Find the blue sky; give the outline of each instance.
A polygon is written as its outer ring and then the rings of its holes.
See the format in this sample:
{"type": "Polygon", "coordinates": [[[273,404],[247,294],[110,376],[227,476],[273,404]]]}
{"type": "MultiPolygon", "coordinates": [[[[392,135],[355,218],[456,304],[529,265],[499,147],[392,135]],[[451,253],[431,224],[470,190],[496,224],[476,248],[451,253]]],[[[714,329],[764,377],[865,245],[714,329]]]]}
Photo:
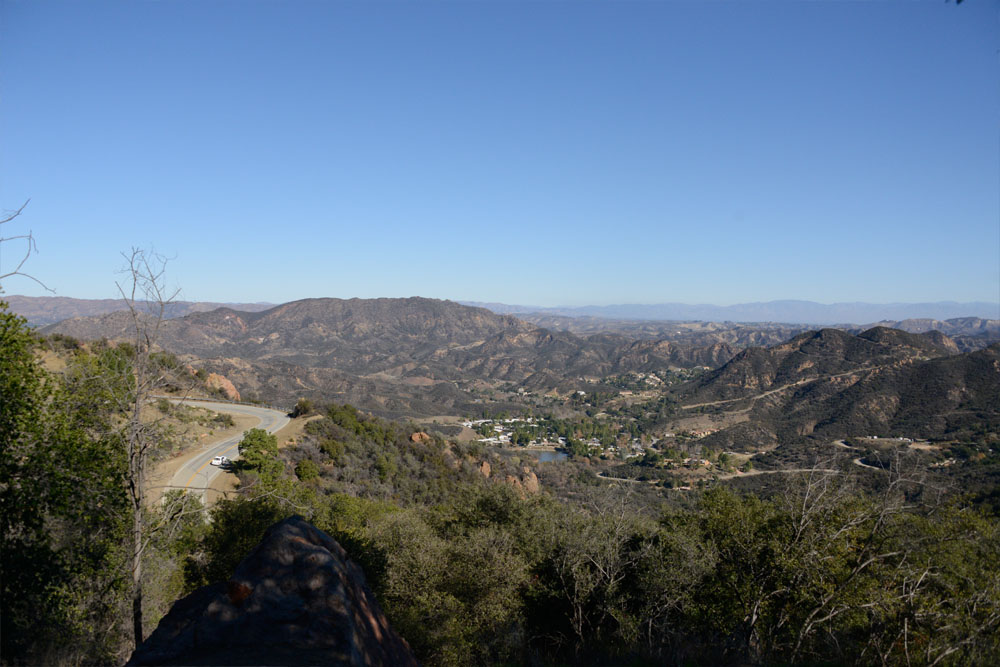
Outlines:
{"type": "MultiPolygon", "coordinates": [[[[0,208],[30,204],[4,235],[33,230],[40,250],[27,267],[64,297],[112,298],[122,252],[137,245],[170,255],[169,280],[189,300],[281,302],[306,297],[420,296],[542,305],[679,302],[724,304],[781,299],[888,302],[1000,300],[1000,3],[992,0],[872,2],[174,2],[66,3],[0,0],[0,208]]],[[[3,284],[7,294],[43,294],[29,281],[12,277],[3,284]]],[[[0,269],[8,268],[16,251],[7,244],[0,269]]]]}

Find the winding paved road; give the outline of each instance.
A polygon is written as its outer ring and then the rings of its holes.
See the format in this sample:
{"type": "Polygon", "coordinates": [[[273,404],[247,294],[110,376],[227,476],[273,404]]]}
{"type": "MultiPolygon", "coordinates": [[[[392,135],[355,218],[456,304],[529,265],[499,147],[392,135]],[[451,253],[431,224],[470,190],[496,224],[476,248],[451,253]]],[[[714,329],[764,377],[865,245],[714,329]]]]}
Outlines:
{"type": "MultiPolygon", "coordinates": [[[[224,455],[232,459],[238,458],[238,444],[242,438],[242,434],[237,434],[213,445],[205,447],[190,455],[173,476],[169,483],[169,488],[189,489],[191,493],[196,493],[204,503],[205,490],[211,487],[214,480],[223,470],[218,466],[212,466],[211,461],[215,456],[224,455]]],[[[273,434],[290,422],[288,416],[283,412],[268,408],[195,399],[169,399],[175,403],[185,403],[224,413],[248,415],[258,418],[259,422],[256,428],[262,428],[273,434]]]]}

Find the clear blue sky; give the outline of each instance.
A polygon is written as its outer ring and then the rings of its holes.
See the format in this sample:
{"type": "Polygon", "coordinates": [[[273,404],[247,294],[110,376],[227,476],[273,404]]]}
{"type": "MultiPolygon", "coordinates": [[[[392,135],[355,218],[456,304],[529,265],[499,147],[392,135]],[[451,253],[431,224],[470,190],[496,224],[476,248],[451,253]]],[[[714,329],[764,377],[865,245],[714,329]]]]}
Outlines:
{"type": "MultiPolygon", "coordinates": [[[[1000,301],[1000,4],[996,0],[868,2],[68,2],[0,1],[0,208],[31,204],[5,234],[34,230],[40,250],[27,267],[64,297],[112,298],[121,251],[140,245],[172,256],[168,278],[190,300],[280,302],[306,297],[419,296],[541,305],[680,302],[725,304],[793,298],[821,301],[1000,301]]],[[[32,283],[14,278],[3,285],[8,294],[42,294],[32,283]]],[[[10,267],[15,249],[6,247],[0,270],[10,267]]]]}

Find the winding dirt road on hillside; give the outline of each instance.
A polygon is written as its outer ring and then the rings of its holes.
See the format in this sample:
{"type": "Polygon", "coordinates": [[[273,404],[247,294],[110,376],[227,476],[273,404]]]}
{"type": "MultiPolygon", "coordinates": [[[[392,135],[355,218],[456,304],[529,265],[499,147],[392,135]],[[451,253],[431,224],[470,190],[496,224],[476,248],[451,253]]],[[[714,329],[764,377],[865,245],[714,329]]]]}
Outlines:
{"type": "Polygon", "coordinates": [[[839,378],[879,369],[884,366],[873,366],[844,372],[836,374],[827,375],[804,378],[792,383],[780,386],[757,395],[702,403],[683,405],[679,407],[683,410],[692,409],[702,407],[714,406],[749,400],[751,403],[750,407],[735,412],[745,412],[750,410],[758,399],[766,397],[786,390],[795,387],[817,381],[839,378]]]}
{"type": "MultiPolygon", "coordinates": [[[[184,489],[195,494],[204,502],[206,490],[211,488],[216,477],[225,471],[220,467],[210,465],[214,456],[226,456],[232,459],[238,458],[238,446],[243,434],[237,434],[212,445],[197,447],[187,455],[164,489],[184,489]]],[[[261,428],[272,434],[289,423],[289,417],[282,411],[262,407],[196,399],[169,399],[175,403],[182,403],[205,408],[221,413],[250,416],[259,419],[256,428],[261,428]]]]}

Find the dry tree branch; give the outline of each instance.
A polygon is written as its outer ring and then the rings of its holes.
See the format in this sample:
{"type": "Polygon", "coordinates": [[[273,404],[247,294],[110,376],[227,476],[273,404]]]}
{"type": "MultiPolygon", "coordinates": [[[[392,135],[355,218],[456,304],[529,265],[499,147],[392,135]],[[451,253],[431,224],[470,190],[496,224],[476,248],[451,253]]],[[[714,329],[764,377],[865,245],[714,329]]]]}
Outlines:
{"type": "MultiPolygon", "coordinates": [[[[25,241],[25,251],[14,269],[0,274],[0,281],[13,276],[19,276],[27,278],[35,282],[53,295],[55,291],[33,275],[23,272],[22,269],[31,255],[38,252],[37,247],[33,234],[30,229],[27,234],[21,234],[7,237],[0,235],[0,266],[2,266],[2,250],[4,242],[21,240],[25,241]]],[[[30,201],[29,199],[16,210],[8,212],[4,218],[0,220],[0,226],[9,223],[16,219],[23,211],[30,201]]],[[[0,282],[0,293],[2,293],[2,282],[0,282]]]]}

